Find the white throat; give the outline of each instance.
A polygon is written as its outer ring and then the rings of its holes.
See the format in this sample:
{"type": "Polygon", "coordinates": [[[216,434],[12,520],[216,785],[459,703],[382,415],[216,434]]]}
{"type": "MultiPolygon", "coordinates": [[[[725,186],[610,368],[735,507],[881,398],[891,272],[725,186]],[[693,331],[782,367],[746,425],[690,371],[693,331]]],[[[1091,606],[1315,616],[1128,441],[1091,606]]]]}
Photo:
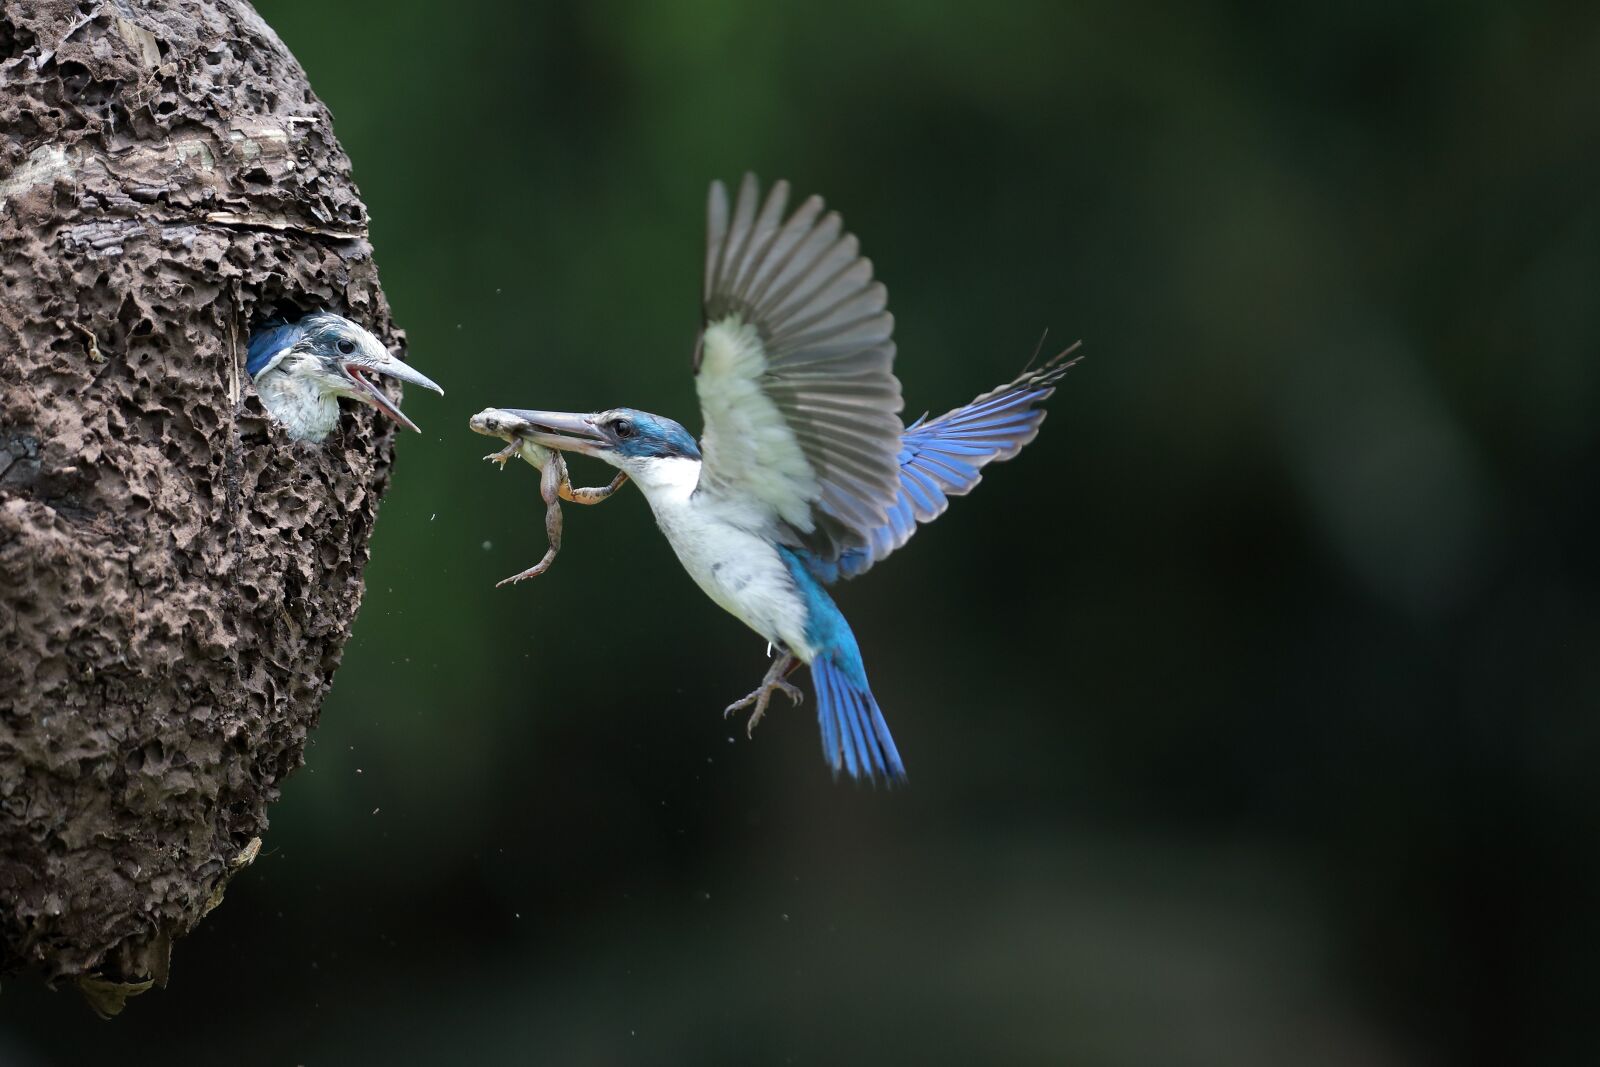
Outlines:
{"type": "Polygon", "coordinates": [[[255,379],[255,388],[268,412],[285,428],[291,438],[298,440],[320,441],[338,425],[340,412],[337,396],[324,391],[319,384],[294,373],[288,360],[255,379]]]}
{"type": "Polygon", "coordinates": [[[624,468],[654,507],[663,504],[679,503],[687,500],[699,483],[702,464],[700,460],[684,457],[631,459],[624,468]]]}

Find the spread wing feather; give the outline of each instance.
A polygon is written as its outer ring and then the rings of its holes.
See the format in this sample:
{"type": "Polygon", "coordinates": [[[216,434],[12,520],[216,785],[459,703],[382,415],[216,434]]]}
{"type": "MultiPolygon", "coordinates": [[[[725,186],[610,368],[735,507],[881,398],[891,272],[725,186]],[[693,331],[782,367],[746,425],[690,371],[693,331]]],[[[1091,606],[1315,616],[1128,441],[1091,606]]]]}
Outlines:
{"type": "Polygon", "coordinates": [[[759,502],[817,556],[830,560],[849,547],[865,544],[872,530],[883,524],[898,491],[902,395],[893,371],[893,318],[886,309],[887,294],[836,213],[825,213],[822,199],[812,196],[785,218],[790,187],[779,181],[762,200],[754,175],[747,175],[730,212],[726,188],[714,182],[710,195],[704,305],[705,326],[696,353],[697,388],[705,418],[701,490],[759,502]]]}
{"type": "Polygon", "coordinates": [[[898,487],[882,523],[868,532],[865,545],[849,548],[833,561],[818,560],[812,572],[823,581],[855,577],[906,543],[920,525],[932,521],[947,509],[950,497],[969,493],[981,479],[981,469],[987,464],[1012,458],[1035,437],[1046,413],[1039,405],[1053,393],[1056,383],[1077,360],[1062,362],[1063,353],[1049,363],[932,420],[922,418],[904,430],[898,455],[898,487]]]}

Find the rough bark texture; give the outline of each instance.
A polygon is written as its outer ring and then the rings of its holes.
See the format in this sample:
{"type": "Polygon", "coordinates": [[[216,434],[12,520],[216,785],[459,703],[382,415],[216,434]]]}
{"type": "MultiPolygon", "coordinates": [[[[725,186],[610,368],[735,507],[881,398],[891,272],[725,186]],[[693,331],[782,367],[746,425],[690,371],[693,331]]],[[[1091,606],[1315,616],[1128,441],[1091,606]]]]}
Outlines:
{"type": "Polygon", "coordinates": [[[140,982],[165,982],[171,942],[193,928],[258,844],[282,778],[298,765],[360,601],[369,532],[391,468],[393,432],[369,407],[345,411],[342,427],[322,446],[294,445],[266,418],[242,368],[250,328],[272,313],[326,308],[347,314],[397,344],[365,234],[367,218],[327,113],[284,45],[247,4],[221,0],[163,3],[0,0],[0,971],[37,967],[51,980],[74,979],[107,1011],[140,982]]]}

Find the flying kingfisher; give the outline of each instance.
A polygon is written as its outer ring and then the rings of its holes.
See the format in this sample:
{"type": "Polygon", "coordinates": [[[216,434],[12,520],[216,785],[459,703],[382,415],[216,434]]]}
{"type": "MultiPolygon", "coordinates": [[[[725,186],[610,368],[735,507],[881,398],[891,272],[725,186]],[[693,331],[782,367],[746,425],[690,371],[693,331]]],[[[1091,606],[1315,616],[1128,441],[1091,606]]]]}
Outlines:
{"type": "Polygon", "coordinates": [[[856,639],[825,586],[867,571],[979,482],[983,465],[1012,457],[1036,435],[1045,413],[1039,406],[1071,364],[1066,353],[951,412],[903,426],[901,387],[891,368],[895,351],[885,290],[839,218],[814,195],[785,217],[790,187],[780,180],[762,200],[755,176],[746,174],[732,211],[722,182],[711,185],[701,333],[693,360],[705,428],[699,442],[676,421],[627,407],[586,414],[498,408],[478,431],[516,442],[593,456],[617,468],[638,485],[681,563],[709,598],[766,639],[776,654],[758,689],[726,708],[725,716],[750,708],[747,732],[762,718],[774,691],[799,704],[803,694],[785,678],[800,662],[810,665],[825,757],[836,774],[901,783],[905,767],[871,689],[856,639]]]}
{"type": "Polygon", "coordinates": [[[291,324],[278,319],[268,323],[249,341],[246,369],[270,414],[283,425],[292,439],[320,442],[339,423],[339,397],[349,397],[371,405],[406,428],[416,431],[420,428],[386,396],[375,376],[387,376],[444,394],[442,388],[420,372],[393,356],[370,331],[342,316],[323,311],[308,314],[291,324]]]}

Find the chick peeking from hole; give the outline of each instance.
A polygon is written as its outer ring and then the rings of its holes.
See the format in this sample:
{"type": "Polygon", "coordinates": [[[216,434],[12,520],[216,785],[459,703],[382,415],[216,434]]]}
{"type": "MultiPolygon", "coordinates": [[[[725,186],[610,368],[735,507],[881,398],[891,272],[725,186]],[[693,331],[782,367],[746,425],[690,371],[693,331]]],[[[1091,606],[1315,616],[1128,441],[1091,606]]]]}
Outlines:
{"type": "Polygon", "coordinates": [[[267,410],[293,439],[319,442],[339,424],[339,397],[348,397],[370,405],[410,430],[420,430],[382,390],[379,375],[414,384],[443,394],[443,390],[429,378],[392,355],[371,332],[344,317],[327,312],[315,312],[291,323],[276,319],[263,326],[249,341],[246,369],[267,410]]]}
{"type": "Polygon", "coordinates": [[[507,462],[519,456],[541,473],[541,495],[546,505],[547,552],[537,564],[497,583],[497,587],[536,577],[544,573],[554,561],[561,544],[562,523],[561,500],[588,505],[596,504],[606,499],[627,481],[627,475],[619,471],[608,486],[601,488],[573,488],[565,461],[561,454],[532,440],[538,424],[529,417],[539,413],[512,409],[488,408],[471,418],[469,425],[475,432],[508,441],[506,448],[482,458],[500,465],[502,471],[507,462]]]}

